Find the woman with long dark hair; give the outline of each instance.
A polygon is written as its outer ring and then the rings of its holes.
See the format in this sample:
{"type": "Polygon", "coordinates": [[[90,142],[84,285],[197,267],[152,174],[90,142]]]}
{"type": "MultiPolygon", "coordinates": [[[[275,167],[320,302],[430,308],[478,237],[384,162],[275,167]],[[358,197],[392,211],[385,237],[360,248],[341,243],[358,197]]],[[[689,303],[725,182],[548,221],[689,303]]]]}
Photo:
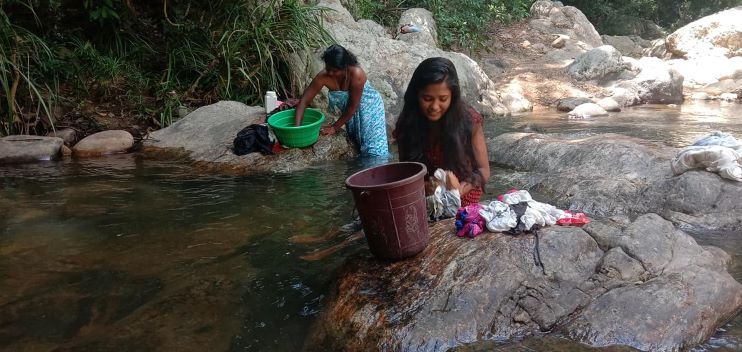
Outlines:
{"type": "MultiPolygon", "coordinates": [[[[394,132],[398,145],[400,161],[416,161],[425,164],[430,176],[439,168],[446,170],[450,189],[459,189],[462,206],[478,202],[490,174],[489,163],[483,129],[483,117],[462,100],[458,76],[454,64],[446,58],[437,57],[424,60],[416,69],[413,74],[404,97],[404,105],[394,132]]],[[[429,194],[434,187],[426,187],[429,194]]],[[[432,181],[428,180],[428,185],[432,186],[432,181]]]]}
{"type": "Polygon", "coordinates": [[[310,85],[306,88],[296,109],[295,125],[300,126],[305,109],[323,87],[329,88],[329,108],[340,115],[337,121],[321,128],[321,135],[329,135],[337,133],[341,127],[345,124],[347,133],[359,148],[362,156],[383,157],[389,157],[385,120],[385,108],[380,94],[372,86],[368,80],[365,72],[359,64],[355,56],[342,46],[336,44],[327,48],[323,53],[322,58],[325,64],[325,68],[315,76],[310,85]]]}

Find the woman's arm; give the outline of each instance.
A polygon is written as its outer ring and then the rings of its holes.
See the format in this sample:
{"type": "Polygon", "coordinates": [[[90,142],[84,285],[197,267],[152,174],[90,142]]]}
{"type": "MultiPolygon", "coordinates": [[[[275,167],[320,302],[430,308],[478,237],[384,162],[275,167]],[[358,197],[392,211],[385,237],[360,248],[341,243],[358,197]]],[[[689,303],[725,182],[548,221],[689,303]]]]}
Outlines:
{"type": "Polygon", "coordinates": [[[361,98],[363,93],[363,89],[366,82],[366,76],[362,69],[356,66],[348,70],[349,78],[349,100],[346,108],[337,121],[330,126],[324,127],[321,131],[323,135],[336,134],[340,127],[344,125],[348,122],[359,107],[361,98]]]}
{"type": "MultiPolygon", "coordinates": [[[[472,145],[476,164],[475,167],[478,172],[478,176],[482,178],[480,181],[482,186],[486,184],[490,176],[490,170],[486,142],[484,136],[483,127],[481,123],[473,123],[472,138],[472,145]]],[[[462,197],[472,189],[477,186],[465,181],[460,183],[459,191],[462,197]]]]}
{"type": "Polygon", "coordinates": [[[295,120],[294,126],[300,126],[303,119],[303,115],[305,110],[309,104],[325,85],[326,76],[324,70],[315,76],[310,84],[304,91],[299,102],[296,107],[295,120]]]}

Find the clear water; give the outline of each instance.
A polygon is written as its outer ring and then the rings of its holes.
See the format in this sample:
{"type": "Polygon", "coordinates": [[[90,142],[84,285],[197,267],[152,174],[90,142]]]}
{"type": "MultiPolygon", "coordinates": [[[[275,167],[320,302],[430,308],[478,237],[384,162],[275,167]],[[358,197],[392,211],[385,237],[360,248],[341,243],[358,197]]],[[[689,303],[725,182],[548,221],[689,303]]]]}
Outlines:
{"type": "MultiPolygon", "coordinates": [[[[362,241],[355,242],[316,262],[299,258],[342,242],[344,235],[319,243],[297,243],[292,236],[322,236],[351,220],[352,200],[342,181],[361,166],[353,161],[327,162],[294,174],[239,177],[196,173],[186,165],[149,159],[141,155],[122,155],[98,159],[55,162],[0,168],[0,351],[294,351],[300,349],[313,321],[326,303],[335,272],[349,255],[367,249],[362,241]]],[[[714,104],[675,107],[640,106],[606,118],[568,121],[563,114],[544,112],[487,122],[488,137],[508,131],[532,130],[574,136],[609,132],[631,135],[677,146],[685,145],[711,130],[722,130],[742,137],[742,105],[714,104]]],[[[466,346],[461,351],[514,351],[593,350],[555,336],[466,346]]],[[[742,234],[704,233],[695,235],[699,242],[719,246],[735,257],[731,274],[742,282],[742,234]]],[[[738,317],[698,350],[725,351],[742,350],[742,318],[738,317]]],[[[489,197],[501,192],[510,185],[491,185],[489,197]]]]}

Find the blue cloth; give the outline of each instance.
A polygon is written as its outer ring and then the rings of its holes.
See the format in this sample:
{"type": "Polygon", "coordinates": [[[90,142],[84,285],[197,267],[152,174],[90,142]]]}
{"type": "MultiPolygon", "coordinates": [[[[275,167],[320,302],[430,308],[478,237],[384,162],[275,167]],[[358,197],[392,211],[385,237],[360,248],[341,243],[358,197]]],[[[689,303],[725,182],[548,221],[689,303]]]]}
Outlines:
{"type": "MultiPolygon", "coordinates": [[[[347,132],[353,141],[359,145],[361,156],[371,156],[387,158],[391,157],[388,147],[387,136],[385,122],[385,108],[380,94],[372,86],[368,80],[367,80],[364,86],[359,106],[356,111],[346,125],[347,132]]],[[[329,109],[334,113],[340,115],[346,110],[349,100],[349,91],[330,91],[328,96],[329,104],[329,109]]]]}

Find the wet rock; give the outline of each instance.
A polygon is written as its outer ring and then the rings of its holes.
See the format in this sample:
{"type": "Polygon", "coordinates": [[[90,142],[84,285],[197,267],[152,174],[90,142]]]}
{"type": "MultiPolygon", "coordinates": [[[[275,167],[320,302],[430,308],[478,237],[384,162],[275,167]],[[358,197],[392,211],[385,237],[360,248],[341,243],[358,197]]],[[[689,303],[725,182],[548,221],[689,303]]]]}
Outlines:
{"type": "Polygon", "coordinates": [[[0,138],[0,165],[16,163],[24,163],[53,160],[57,160],[60,156],[61,152],[61,148],[64,142],[61,138],[55,137],[29,136],[27,135],[13,135],[0,138]]]}
{"type": "Polygon", "coordinates": [[[568,116],[571,118],[586,118],[602,116],[608,115],[607,111],[597,104],[593,103],[586,103],[578,106],[573,110],[569,112],[568,116]]]}
{"type": "Polygon", "coordinates": [[[613,98],[608,97],[604,98],[603,98],[596,102],[596,104],[608,112],[619,112],[621,111],[621,107],[613,98]]]}
{"type": "Polygon", "coordinates": [[[708,93],[704,92],[695,92],[691,95],[691,99],[694,100],[709,100],[711,99],[708,93]]]}
{"type": "Polygon", "coordinates": [[[742,5],[702,18],[682,27],[666,38],[668,51],[679,57],[686,58],[715,57],[727,57],[742,56],[742,20],[742,5]]]}
{"type": "Polygon", "coordinates": [[[574,110],[577,106],[588,103],[593,103],[592,99],[583,97],[572,97],[561,99],[557,101],[556,107],[558,111],[568,112],[574,110]]]}
{"type": "Polygon", "coordinates": [[[742,198],[742,183],[722,179],[717,174],[704,171],[690,171],[674,177],[670,168],[671,159],[676,155],[679,149],[620,135],[606,134],[575,140],[558,138],[539,134],[507,133],[488,140],[488,148],[490,160],[497,160],[499,164],[519,171],[508,176],[507,180],[499,180],[494,176],[496,182],[507,182],[526,189],[536,187],[558,206],[603,216],[628,215],[652,212],[662,214],[668,210],[703,218],[706,228],[742,229],[742,203],[737,200],[742,198]]]}
{"type": "Polygon", "coordinates": [[[161,154],[178,157],[184,156],[195,162],[198,166],[206,169],[236,174],[246,174],[258,172],[286,172],[307,167],[312,162],[323,160],[334,160],[354,155],[354,151],[343,133],[327,137],[321,136],[313,146],[306,148],[292,148],[273,155],[264,155],[257,153],[240,156],[233,153],[233,140],[241,129],[251,124],[264,122],[265,114],[263,107],[251,107],[235,101],[222,101],[217,103],[199,108],[187,116],[168,127],[151,133],[143,143],[143,150],[156,155],[161,154]]]}
{"type": "Polygon", "coordinates": [[[566,35],[575,40],[583,42],[587,44],[591,47],[597,47],[603,44],[599,34],[594,27],[580,10],[571,6],[564,6],[560,3],[546,0],[540,0],[533,3],[530,10],[531,19],[529,21],[530,26],[545,33],[550,33],[566,35]]]}
{"type": "Polygon", "coordinates": [[[534,263],[535,238],[531,234],[514,237],[499,233],[487,233],[471,240],[455,237],[451,219],[431,225],[431,241],[424,252],[408,260],[391,263],[377,261],[364,252],[349,260],[340,277],[335,294],[322,313],[307,344],[308,351],[335,350],[442,351],[483,339],[505,339],[557,329],[568,336],[594,345],[623,344],[638,348],[652,346],[652,350],[669,351],[698,344],[709,337],[742,306],[742,287],[725,270],[730,257],[718,249],[698,246],[693,239],[656,215],[646,213],[627,225],[596,221],[583,228],[554,226],[539,230],[540,256],[544,266],[544,271],[534,263]],[[667,332],[665,321],[673,325],[672,332],[667,332]]]}
{"type": "Polygon", "coordinates": [[[63,156],[67,157],[72,156],[72,150],[68,147],[65,145],[63,145],[61,149],[62,153],[63,156]]]}
{"type": "Polygon", "coordinates": [[[582,81],[589,80],[603,80],[610,79],[626,69],[621,53],[613,47],[609,45],[604,45],[591,50],[577,57],[574,62],[567,67],[568,74],[574,79],[582,81]]]}
{"type": "Polygon", "coordinates": [[[400,17],[397,27],[397,39],[410,43],[420,43],[434,47],[437,47],[437,31],[435,21],[431,12],[423,8],[412,8],[403,12],[400,17]],[[412,24],[419,28],[421,32],[405,33],[400,33],[400,27],[406,24],[412,24]]]}
{"type": "Polygon", "coordinates": [[[51,131],[46,136],[53,137],[58,137],[63,139],[65,145],[69,147],[75,143],[76,139],[76,131],[70,128],[62,129],[61,130],[51,131]]]}
{"type": "MultiPolygon", "coordinates": [[[[356,55],[367,74],[370,82],[381,94],[385,104],[388,126],[393,126],[402,108],[405,90],[414,70],[424,58],[440,56],[445,57],[454,62],[460,79],[463,97],[469,104],[485,115],[505,115],[509,113],[500,100],[495,85],[476,62],[464,54],[444,51],[430,45],[417,42],[410,43],[379,36],[368,31],[351,17],[349,12],[336,0],[322,0],[318,5],[333,9],[323,14],[324,26],[338,42],[356,55]]],[[[292,75],[298,86],[305,87],[323,67],[319,52],[296,53],[291,58],[292,75]]],[[[320,108],[327,106],[326,93],[320,93],[313,103],[320,108]]]]}
{"type": "Polygon", "coordinates": [[[78,142],[72,149],[74,157],[89,157],[120,153],[125,153],[134,146],[134,138],[129,132],[121,130],[109,130],[96,133],[85,138],[78,142]]]}

